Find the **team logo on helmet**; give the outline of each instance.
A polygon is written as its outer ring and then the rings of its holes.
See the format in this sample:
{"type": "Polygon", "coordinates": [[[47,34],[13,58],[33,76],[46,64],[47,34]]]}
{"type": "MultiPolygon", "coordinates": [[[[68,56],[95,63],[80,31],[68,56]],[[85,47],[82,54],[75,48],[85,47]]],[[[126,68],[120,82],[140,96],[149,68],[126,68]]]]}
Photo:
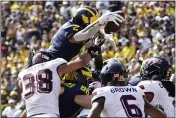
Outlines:
{"type": "Polygon", "coordinates": [[[81,7],[83,8],[79,8],[78,11],[77,9],[73,15],[73,22],[83,28],[90,24],[94,22],[99,18],[99,14],[98,13],[95,9],[88,7],[81,7]]]}

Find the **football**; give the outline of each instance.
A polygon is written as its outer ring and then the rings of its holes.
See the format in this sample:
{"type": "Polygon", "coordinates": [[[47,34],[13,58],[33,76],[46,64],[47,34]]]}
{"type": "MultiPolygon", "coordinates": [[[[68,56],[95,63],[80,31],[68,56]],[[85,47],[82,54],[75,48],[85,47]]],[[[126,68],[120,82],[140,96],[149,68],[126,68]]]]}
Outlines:
{"type": "MultiPolygon", "coordinates": [[[[123,26],[124,22],[124,20],[121,24],[118,20],[117,23],[120,25],[118,26],[112,21],[110,21],[106,23],[104,29],[106,34],[110,34],[112,32],[116,32],[123,26]]],[[[118,14],[125,18],[125,14],[123,12],[121,13],[118,14]]]]}

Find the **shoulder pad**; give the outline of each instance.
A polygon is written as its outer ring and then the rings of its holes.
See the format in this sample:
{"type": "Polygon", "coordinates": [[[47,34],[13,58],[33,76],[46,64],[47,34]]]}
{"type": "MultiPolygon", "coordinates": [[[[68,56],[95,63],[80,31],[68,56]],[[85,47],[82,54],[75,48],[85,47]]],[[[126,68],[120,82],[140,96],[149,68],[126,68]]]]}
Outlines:
{"type": "Polygon", "coordinates": [[[137,86],[142,85],[143,85],[147,86],[151,84],[152,83],[148,80],[144,80],[146,81],[140,81],[137,85],[137,86]]]}
{"type": "Polygon", "coordinates": [[[105,97],[104,93],[105,93],[103,88],[99,88],[95,89],[92,93],[92,104],[93,102],[93,101],[97,99],[97,98],[104,97],[105,97]]]}
{"type": "Polygon", "coordinates": [[[157,86],[153,86],[150,81],[146,80],[148,81],[142,81],[137,84],[137,86],[141,88],[144,92],[149,92],[153,91],[154,87],[156,89],[157,86]]]}
{"type": "Polygon", "coordinates": [[[144,87],[143,85],[139,86],[135,86],[136,90],[137,88],[138,93],[141,93],[141,95],[145,95],[143,89],[145,89],[141,87],[143,86],[144,87]]]}
{"type": "Polygon", "coordinates": [[[130,84],[132,86],[136,86],[141,80],[140,76],[134,76],[136,77],[131,77],[129,81],[128,80],[128,84],[130,84]]]}

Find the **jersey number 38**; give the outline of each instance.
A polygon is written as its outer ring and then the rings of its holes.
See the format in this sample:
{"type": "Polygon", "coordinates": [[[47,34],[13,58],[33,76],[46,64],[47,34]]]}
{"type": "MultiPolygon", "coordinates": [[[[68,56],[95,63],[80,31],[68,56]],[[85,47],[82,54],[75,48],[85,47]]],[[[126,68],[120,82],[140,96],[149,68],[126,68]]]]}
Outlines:
{"type": "Polygon", "coordinates": [[[52,90],[53,83],[52,82],[52,71],[48,69],[43,69],[45,70],[40,70],[36,75],[35,77],[33,74],[28,74],[23,77],[23,80],[25,84],[25,90],[26,92],[24,96],[26,100],[27,99],[32,96],[33,96],[33,95],[37,89],[37,92],[42,93],[50,93],[52,90]],[[37,81],[37,85],[35,85],[35,81],[37,81]]]}

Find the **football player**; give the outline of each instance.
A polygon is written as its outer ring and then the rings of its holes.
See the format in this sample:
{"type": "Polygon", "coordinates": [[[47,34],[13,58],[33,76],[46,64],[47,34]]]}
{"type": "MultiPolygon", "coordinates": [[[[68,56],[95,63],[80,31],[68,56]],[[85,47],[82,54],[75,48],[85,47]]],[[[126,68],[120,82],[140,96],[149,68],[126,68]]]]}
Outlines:
{"type": "Polygon", "coordinates": [[[83,108],[81,107],[87,108],[91,108],[91,96],[88,96],[90,92],[89,93],[88,85],[88,81],[92,79],[92,74],[91,70],[87,67],[82,67],[82,68],[70,73],[66,74],[63,79],[61,86],[62,86],[62,91],[59,98],[60,118],[61,117],[73,117],[77,116],[80,111],[83,108]]]}
{"type": "MultiPolygon", "coordinates": [[[[91,94],[94,89],[99,88],[101,87],[101,83],[98,81],[93,81],[93,82],[89,84],[89,88],[90,92],[89,90],[90,94],[91,94]]],[[[90,110],[90,108],[86,107],[84,107],[80,112],[78,116],[76,117],[79,117],[84,118],[82,117],[87,117],[90,110]]]]}
{"type": "MultiPolygon", "coordinates": [[[[80,111],[83,107],[86,108],[91,108],[91,96],[89,96],[89,89],[85,86],[83,85],[88,85],[84,83],[89,79],[91,79],[92,76],[90,70],[86,67],[84,67],[74,72],[75,74],[73,74],[73,73],[66,76],[65,75],[65,80],[67,76],[68,77],[70,81],[71,80],[69,76],[73,76],[74,75],[74,78],[78,78],[74,81],[71,81],[76,83],[64,83],[67,81],[62,81],[61,86],[61,91],[58,101],[59,99],[59,107],[60,117],[75,117],[80,111]]],[[[23,117],[26,117],[26,115],[24,112],[26,112],[26,111],[23,112],[23,117]]]]}
{"type": "Polygon", "coordinates": [[[142,117],[144,116],[144,112],[149,114],[153,117],[166,117],[166,115],[161,111],[153,106],[145,99],[144,94],[140,88],[138,87],[130,86],[126,86],[127,84],[127,79],[125,78],[126,74],[126,71],[122,64],[118,62],[110,62],[112,63],[107,63],[102,69],[100,76],[102,83],[104,87],[95,89],[92,95],[93,96],[92,101],[92,107],[89,113],[88,117],[100,117],[100,115],[106,117],[142,117]]]}
{"type": "Polygon", "coordinates": [[[93,76],[91,71],[88,67],[84,66],[86,67],[83,67],[77,70],[70,73],[68,73],[64,76],[63,81],[65,83],[73,83],[77,84],[78,83],[83,85],[87,87],[88,87],[88,81],[91,81],[92,80],[92,76],[93,76]]]}
{"type": "MultiPolygon", "coordinates": [[[[80,52],[80,50],[87,41],[93,37],[99,32],[101,28],[103,28],[105,24],[109,21],[112,21],[118,25],[120,25],[124,19],[119,13],[122,13],[122,11],[110,12],[103,15],[99,18],[99,14],[98,13],[95,9],[88,7],[83,7],[76,10],[74,15],[73,15],[72,19],[65,23],[57,32],[53,37],[51,41],[51,44],[48,50],[46,51],[54,58],[62,58],[66,60],[67,61],[69,61],[74,57],[80,52]]],[[[107,34],[105,34],[102,32],[104,38],[107,39],[112,38],[107,34]]]]}
{"type": "Polygon", "coordinates": [[[85,86],[81,84],[77,83],[78,84],[70,83],[63,83],[61,84],[62,88],[62,91],[59,98],[60,117],[73,117],[77,116],[79,112],[80,112],[83,107],[85,108],[89,108],[90,110],[91,106],[91,96],[89,96],[89,89],[85,86]]]}
{"type": "Polygon", "coordinates": [[[58,117],[59,115],[58,99],[59,95],[61,92],[61,82],[60,82],[64,74],[71,72],[80,68],[88,64],[91,59],[95,57],[97,53],[96,54],[97,49],[96,47],[92,47],[86,54],[82,55],[78,58],[73,61],[69,62],[61,58],[58,58],[52,61],[50,55],[38,52],[39,53],[35,54],[33,58],[28,58],[33,60],[29,60],[32,66],[31,66],[19,73],[19,86],[23,89],[23,93],[22,93],[25,100],[27,113],[27,117],[58,117]]]}
{"type": "MultiPolygon", "coordinates": [[[[118,62],[121,63],[123,68],[125,77],[127,77],[127,74],[126,69],[122,62],[119,60],[115,58],[111,58],[106,60],[103,62],[103,63],[101,68],[108,63],[118,62]]],[[[102,87],[101,86],[101,80],[97,79],[95,80],[91,83],[89,85],[90,92],[93,92],[94,89],[102,87]]],[[[88,113],[89,113],[90,109],[83,108],[85,109],[82,109],[80,113],[77,117],[87,117],[88,113]]],[[[98,73],[98,76],[100,76],[100,73],[102,72],[98,73]]],[[[102,118],[102,115],[101,116],[102,118]]]]}
{"type": "Polygon", "coordinates": [[[172,73],[172,67],[169,61],[165,59],[166,58],[160,56],[156,56],[148,59],[143,62],[140,74],[143,81],[139,82],[137,86],[141,87],[143,90],[145,94],[148,101],[153,105],[158,104],[162,105],[163,108],[165,113],[167,114],[167,117],[174,117],[174,106],[175,100],[174,102],[175,94],[175,84],[169,80],[172,73]]]}

